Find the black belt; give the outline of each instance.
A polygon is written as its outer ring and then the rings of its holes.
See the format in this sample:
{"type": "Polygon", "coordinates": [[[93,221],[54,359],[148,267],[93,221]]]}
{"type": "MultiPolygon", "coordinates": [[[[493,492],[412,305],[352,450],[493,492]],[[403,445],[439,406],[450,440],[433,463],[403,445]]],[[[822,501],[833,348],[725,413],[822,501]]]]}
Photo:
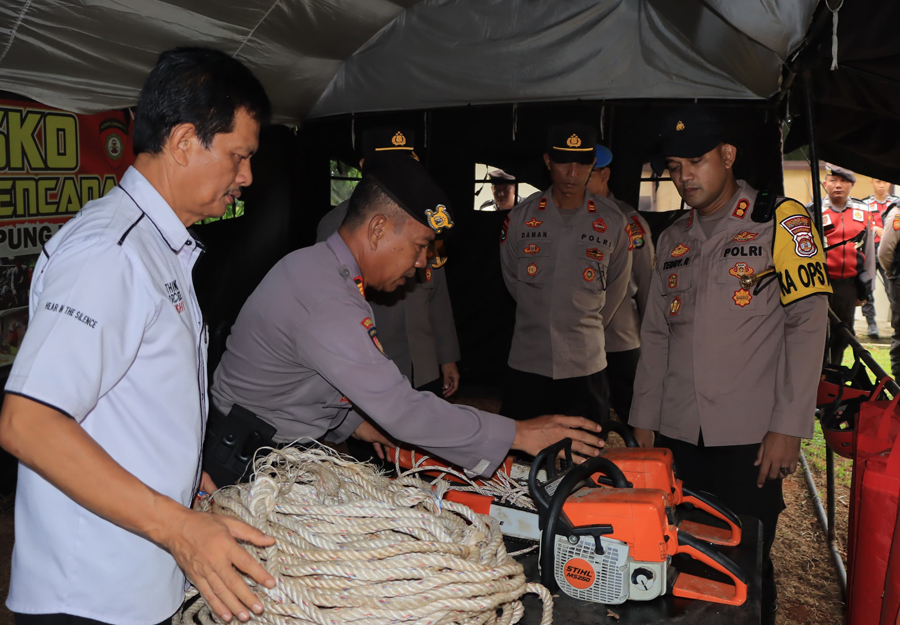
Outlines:
{"type": "Polygon", "coordinates": [[[260,448],[278,446],[272,441],[278,430],[264,421],[255,414],[235,403],[227,416],[220,411],[211,403],[207,423],[206,436],[203,449],[203,469],[207,472],[218,487],[234,484],[250,478],[250,466],[255,454],[260,448]]]}

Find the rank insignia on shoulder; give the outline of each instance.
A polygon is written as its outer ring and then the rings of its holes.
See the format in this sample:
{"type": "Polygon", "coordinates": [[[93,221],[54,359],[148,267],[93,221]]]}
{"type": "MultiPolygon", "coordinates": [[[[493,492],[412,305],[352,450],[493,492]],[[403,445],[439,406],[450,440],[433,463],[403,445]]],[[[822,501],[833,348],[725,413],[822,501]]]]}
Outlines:
{"type": "Polygon", "coordinates": [[[596,211],[596,206],[594,201],[589,199],[588,204],[588,212],[591,213],[595,213],[596,211]]]}
{"type": "Polygon", "coordinates": [[[432,279],[432,271],[431,267],[426,267],[425,272],[425,278],[426,282],[430,282],[432,279]]]}
{"type": "Polygon", "coordinates": [[[584,280],[590,282],[594,280],[596,276],[595,272],[592,268],[588,267],[583,272],[583,276],[584,280]]]}
{"type": "Polygon", "coordinates": [[[535,276],[537,272],[538,268],[536,264],[534,263],[530,263],[526,268],[526,273],[530,276],[535,276]]]}
{"type": "Polygon", "coordinates": [[[361,322],[361,324],[366,330],[375,347],[384,355],[386,355],[382,345],[377,336],[377,329],[373,321],[369,317],[365,317],[361,322]]]}
{"type": "Polygon", "coordinates": [[[543,221],[537,220],[536,218],[532,218],[531,220],[524,222],[526,226],[533,228],[540,227],[538,226],[542,225],[543,221]]]}
{"type": "Polygon", "coordinates": [[[598,248],[591,248],[586,250],[586,256],[590,258],[595,260],[600,261],[604,258],[604,253],[598,248]]]}
{"type": "Polygon", "coordinates": [[[668,284],[669,288],[675,288],[677,287],[678,279],[677,274],[671,274],[668,278],[668,284]]]}
{"type": "Polygon", "coordinates": [[[673,316],[677,315],[680,310],[681,306],[681,299],[678,295],[671,301],[669,308],[669,316],[673,316]]]}
{"type": "Polygon", "coordinates": [[[359,275],[353,279],[353,280],[362,296],[365,297],[365,291],[363,279],[359,275]]]}
{"type": "Polygon", "coordinates": [[[791,234],[795,244],[795,252],[799,257],[810,258],[816,255],[818,251],[812,232],[812,225],[811,220],[807,215],[798,214],[789,216],[781,221],[780,225],[791,234]]]}
{"type": "Polygon", "coordinates": [[[678,244],[671,252],[670,256],[674,257],[678,257],[682,256],[688,252],[691,249],[683,244],[678,244]]]}
{"type": "Polygon", "coordinates": [[[595,231],[599,233],[602,233],[606,231],[607,227],[604,220],[599,217],[593,222],[592,226],[595,231]]]}
{"type": "Polygon", "coordinates": [[[892,226],[894,231],[900,230],[900,215],[898,215],[893,218],[892,226]]]}
{"type": "Polygon", "coordinates": [[[749,201],[746,199],[740,199],[733,213],[733,216],[739,218],[743,219],[744,218],[749,207],[749,201]]]}
{"type": "Polygon", "coordinates": [[[527,254],[533,255],[541,251],[541,247],[533,243],[530,243],[525,247],[523,251],[527,254]]]}
{"type": "Polygon", "coordinates": [[[735,292],[732,298],[735,304],[736,305],[742,308],[746,306],[751,302],[752,296],[749,291],[748,291],[743,288],[735,292]]]}
{"type": "Polygon", "coordinates": [[[453,222],[449,215],[446,212],[446,207],[442,204],[438,204],[433,210],[429,209],[425,211],[428,223],[432,229],[436,234],[440,234],[445,229],[449,229],[453,227],[453,222]]]}
{"type": "Polygon", "coordinates": [[[546,197],[542,197],[539,202],[538,209],[539,210],[545,210],[545,209],[547,205],[547,201],[546,197]]]}
{"type": "Polygon", "coordinates": [[[863,222],[865,221],[865,216],[863,211],[859,209],[853,209],[852,214],[852,218],[854,221],[863,222]]]}
{"type": "Polygon", "coordinates": [[[754,240],[757,238],[759,233],[754,232],[750,232],[745,230],[738,234],[733,237],[733,241],[738,242],[744,242],[754,240]]]}

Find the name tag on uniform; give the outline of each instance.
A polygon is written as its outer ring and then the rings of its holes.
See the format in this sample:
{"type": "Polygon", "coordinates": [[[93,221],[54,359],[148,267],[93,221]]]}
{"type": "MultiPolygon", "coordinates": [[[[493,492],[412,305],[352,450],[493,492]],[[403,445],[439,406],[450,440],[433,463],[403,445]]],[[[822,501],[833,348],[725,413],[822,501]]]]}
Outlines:
{"type": "Polygon", "coordinates": [[[826,214],[823,214],[823,226],[826,226],[831,225],[832,221],[831,223],[830,215],[826,214]]]}
{"type": "Polygon", "coordinates": [[[852,217],[854,221],[863,222],[865,221],[865,216],[863,211],[859,209],[853,209],[852,217]]]}

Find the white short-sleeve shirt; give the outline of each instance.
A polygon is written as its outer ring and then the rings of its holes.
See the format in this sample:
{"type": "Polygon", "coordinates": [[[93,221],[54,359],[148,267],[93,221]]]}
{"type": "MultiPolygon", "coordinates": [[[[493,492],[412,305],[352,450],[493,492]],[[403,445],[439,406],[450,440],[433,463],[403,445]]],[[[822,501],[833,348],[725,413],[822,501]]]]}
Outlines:
{"type": "MultiPolygon", "coordinates": [[[[118,188],[90,203],[47,243],[33,273],[29,325],[5,390],[48,405],[76,420],[120,465],[155,490],[189,506],[199,478],[199,459],[207,411],[206,382],[206,332],[190,275],[201,247],[150,183],[134,168],[127,170],[118,188]]],[[[15,540],[8,608],[21,614],[64,613],[122,625],[150,625],[172,616],[184,598],[184,577],[171,555],[151,542],[105,521],[79,505],[24,465],[19,466],[15,519],[15,540]]]]}

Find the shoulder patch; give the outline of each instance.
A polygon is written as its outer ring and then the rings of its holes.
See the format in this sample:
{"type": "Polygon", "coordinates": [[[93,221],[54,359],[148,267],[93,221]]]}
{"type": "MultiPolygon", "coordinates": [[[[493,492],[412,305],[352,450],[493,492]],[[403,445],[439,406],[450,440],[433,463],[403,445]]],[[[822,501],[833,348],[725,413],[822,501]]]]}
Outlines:
{"type": "Polygon", "coordinates": [[[375,347],[384,355],[386,355],[382,345],[377,336],[377,329],[371,318],[365,317],[361,322],[361,324],[366,330],[375,347]]]}
{"type": "Polygon", "coordinates": [[[797,202],[789,199],[783,201],[776,207],[775,218],[775,231],[773,239],[773,260],[781,287],[781,304],[787,305],[811,295],[832,293],[826,270],[825,252],[807,209],[797,202]]]}
{"type": "Polygon", "coordinates": [[[894,231],[900,230],[900,215],[896,215],[893,219],[892,226],[894,231]]]}

